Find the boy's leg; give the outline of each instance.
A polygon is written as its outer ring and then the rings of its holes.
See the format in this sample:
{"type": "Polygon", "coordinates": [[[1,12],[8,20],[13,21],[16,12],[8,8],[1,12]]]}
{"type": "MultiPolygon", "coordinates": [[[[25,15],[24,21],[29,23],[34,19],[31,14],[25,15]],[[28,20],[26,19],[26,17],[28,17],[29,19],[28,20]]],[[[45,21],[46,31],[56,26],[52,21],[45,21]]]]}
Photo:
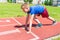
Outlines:
{"type": "Polygon", "coordinates": [[[48,19],[54,22],[51,24],[55,25],[56,24],[56,20],[53,18],[49,16],[48,19]]]}
{"type": "Polygon", "coordinates": [[[35,27],[41,27],[42,25],[40,21],[36,18],[36,14],[34,17],[34,21],[39,24],[35,27]]]}
{"type": "Polygon", "coordinates": [[[43,18],[47,18],[53,22],[52,24],[54,24],[52,25],[56,24],[56,20],[54,18],[50,17],[47,10],[45,9],[43,13],[41,14],[43,18]]]}
{"type": "Polygon", "coordinates": [[[52,21],[55,21],[55,19],[49,16],[48,19],[52,21]]]}
{"type": "Polygon", "coordinates": [[[41,23],[40,22],[35,16],[33,20],[37,23],[41,23]]]}

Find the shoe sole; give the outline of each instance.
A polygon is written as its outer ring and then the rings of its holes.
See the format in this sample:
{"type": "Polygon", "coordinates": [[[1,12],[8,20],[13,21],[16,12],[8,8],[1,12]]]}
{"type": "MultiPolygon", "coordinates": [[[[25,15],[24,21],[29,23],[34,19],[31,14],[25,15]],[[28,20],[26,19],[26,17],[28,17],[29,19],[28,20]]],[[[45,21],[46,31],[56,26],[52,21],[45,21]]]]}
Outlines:
{"type": "Polygon", "coordinates": [[[53,24],[51,25],[54,26],[58,23],[57,22],[53,24]]]}

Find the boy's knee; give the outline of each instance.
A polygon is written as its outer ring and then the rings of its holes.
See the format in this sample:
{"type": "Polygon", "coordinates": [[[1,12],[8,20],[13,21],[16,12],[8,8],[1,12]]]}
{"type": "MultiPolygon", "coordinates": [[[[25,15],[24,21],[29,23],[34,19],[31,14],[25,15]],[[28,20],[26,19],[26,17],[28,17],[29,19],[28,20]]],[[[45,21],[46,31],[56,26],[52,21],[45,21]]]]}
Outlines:
{"type": "Polygon", "coordinates": [[[33,18],[33,20],[36,20],[38,18],[33,18]]]}

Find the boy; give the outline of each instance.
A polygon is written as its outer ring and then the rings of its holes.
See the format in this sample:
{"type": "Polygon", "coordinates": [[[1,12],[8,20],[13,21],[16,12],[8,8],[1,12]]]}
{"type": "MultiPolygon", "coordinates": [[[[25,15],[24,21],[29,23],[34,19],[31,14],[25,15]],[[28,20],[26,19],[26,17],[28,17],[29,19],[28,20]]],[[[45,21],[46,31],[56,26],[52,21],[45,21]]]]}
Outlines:
{"type": "Polygon", "coordinates": [[[45,7],[40,5],[33,6],[29,7],[30,6],[26,3],[25,3],[21,5],[22,10],[26,13],[27,13],[26,21],[25,30],[31,32],[32,22],[32,20],[36,21],[38,23],[37,27],[41,27],[42,26],[42,22],[41,24],[38,19],[37,20],[36,16],[40,16],[40,14],[43,18],[47,18],[52,21],[52,24],[55,24],[57,22],[51,17],[50,17],[45,7]],[[28,30],[27,25],[29,18],[29,16],[31,16],[30,19],[30,26],[29,24],[30,30],[28,30]]]}

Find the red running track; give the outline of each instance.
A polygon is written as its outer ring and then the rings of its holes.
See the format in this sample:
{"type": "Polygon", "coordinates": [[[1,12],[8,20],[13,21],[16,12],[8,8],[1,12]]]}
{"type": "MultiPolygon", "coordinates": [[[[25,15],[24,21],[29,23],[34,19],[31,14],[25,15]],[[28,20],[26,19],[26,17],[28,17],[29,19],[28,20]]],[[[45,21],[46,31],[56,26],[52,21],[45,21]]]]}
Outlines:
{"type": "Polygon", "coordinates": [[[49,20],[45,18],[38,18],[43,25],[43,26],[39,28],[35,28],[35,27],[37,23],[36,24],[33,20],[32,33],[29,33],[29,34],[23,29],[25,21],[25,18],[27,17],[21,17],[19,18],[4,18],[0,19],[0,40],[30,40],[34,38],[38,38],[36,37],[40,38],[37,40],[43,40],[50,37],[60,34],[60,23],[59,21],[56,25],[52,26],[51,23],[53,23],[49,20]]]}

